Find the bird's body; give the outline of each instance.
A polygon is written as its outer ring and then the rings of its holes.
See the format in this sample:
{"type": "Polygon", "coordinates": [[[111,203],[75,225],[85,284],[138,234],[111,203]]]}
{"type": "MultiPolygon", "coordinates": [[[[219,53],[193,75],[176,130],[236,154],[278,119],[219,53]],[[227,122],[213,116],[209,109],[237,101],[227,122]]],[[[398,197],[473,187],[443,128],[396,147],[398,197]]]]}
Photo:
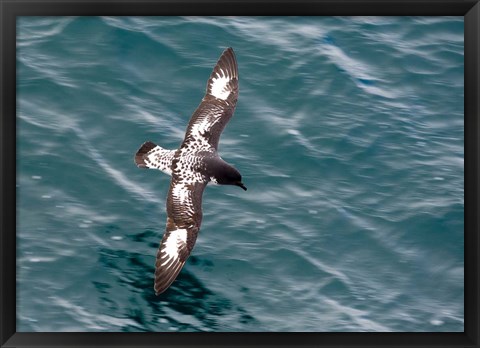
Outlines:
{"type": "Polygon", "coordinates": [[[205,187],[209,183],[238,186],[246,190],[242,182],[240,173],[233,167],[221,159],[217,151],[220,136],[224,128],[234,112],[238,96],[238,69],[233,49],[229,48],[224,51],[213,70],[208,81],[206,93],[199,106],[193,114],[187,127],[184,140],[177,150],[167,150],[149,141],[143,144],[135,155],[135,162],[138,167],[158,169],[171,176],[171,181],[166,203],[167,217],[166,230],[157,253],[154,290],[159,295],[168,288],[176,278],[185,263],[193,248],[199,231],[202,219],[202,197],[205,187]]]}

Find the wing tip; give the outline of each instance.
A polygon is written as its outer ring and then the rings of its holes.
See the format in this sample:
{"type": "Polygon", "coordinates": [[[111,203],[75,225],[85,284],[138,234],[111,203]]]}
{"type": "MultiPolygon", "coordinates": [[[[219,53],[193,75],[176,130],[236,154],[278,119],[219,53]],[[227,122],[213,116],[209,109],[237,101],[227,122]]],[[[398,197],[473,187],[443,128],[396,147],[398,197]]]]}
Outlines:
{"type": "Polygon", "coordinates": [[[236,57],[235,53],[232,47],[227,47],[222,53],[220,57],[217,62],[216,66],[221,65],[219,66],[224,66],[232,70],[229,72],[233,73],[233,77],[238,78],[238,69],[236,57]]]}
{"type": "Polygon", "coordinates": [[[236,96],[238,92],[238,67],[234,51],[232,47],[229,47],[224,50],[213,69],[207,84],[207,95],[212,96],[218,99],[231,101],[236,100],[236,96]]]}
{"type": "Polygon", "coordinates": [[[161,294],[167,290],[173,283],[177,278],[185,263],[186,262],[178,262],[174,265],[172,265],[173,269],[169,270],[166,272],[162,272],[162,269],[159,267],[157,267],[155,272],[154,289],[155,293],[157,296],[161,294]]]}
{"type": "Polygon", "coordinates": [[[229,54],[234,56],[235,58],[235,54],[234,51],[232,47],[228,47],[223,51],[222,56],[226,54],[229,54]]]}
{"type": "Polygon", "coordinates": [[[177,229],[176,226],[169,226],[175,228],[174,230],[168,232],[168,226],[172,224],[171,219],[167,218],[167,230],[162,240],[156,255],[154,279],[154,290],[157,295],[162,293],[167,290],[176,279],[184,265],[188,257],[187,244],[187,230],[177,229]],[[180,231],[184,231],[184,233],[180,233],[180,231]]]}
{"type": "Polygon", "coordinates": [[[158,288],[155,283],[154,287],[155,295],[158,296],[166,291],[169,287],[168,285],[168,287],[164,287],[158,288]]]}

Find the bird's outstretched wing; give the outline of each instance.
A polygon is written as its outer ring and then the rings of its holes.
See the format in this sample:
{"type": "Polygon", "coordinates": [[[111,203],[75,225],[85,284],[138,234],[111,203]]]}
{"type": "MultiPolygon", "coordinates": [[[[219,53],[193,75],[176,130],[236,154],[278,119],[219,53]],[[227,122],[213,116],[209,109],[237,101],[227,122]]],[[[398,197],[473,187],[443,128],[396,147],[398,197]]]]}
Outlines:
{"type": "Polygon", "coordinates": [[[195,182],[180,178],[175,175],[172,178],[169,191],[167,198],[167,217],[166,230],[157,253],[155,267],[155,277],[154,288],[157,295],[163,292],[173,283],[189,256],[193,248],[200,228],[202,217],[202,213],[201,204],[203,191],[206,185],[204,182],[195,182]]]}
{"type": "Polygon", "coordinates": [[[212,72],[208,81],[205,95],[201,103],[193,114],[188,125],[183,143],[181,147],[186,148],[194,147],[197,149],[207,150],[211,148],[217,149],[220,136],[225,126],[233,115],[238,97],[238,68],[234,52],[232,48],[227,48],[222,54],[212,72]]]}

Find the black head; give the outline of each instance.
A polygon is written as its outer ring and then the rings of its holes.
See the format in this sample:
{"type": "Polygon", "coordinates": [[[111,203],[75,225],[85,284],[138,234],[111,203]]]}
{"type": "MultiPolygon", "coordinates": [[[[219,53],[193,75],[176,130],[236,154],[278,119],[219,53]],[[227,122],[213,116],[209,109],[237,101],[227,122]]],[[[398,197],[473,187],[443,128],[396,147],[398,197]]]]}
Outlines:
{"type": "Polygon", "coordinates": [[[247,189],[242,182],[242,177],[240,173],[235,168],[231,166],[227,163],[222,160],[220,162],[216,162],[212,169],[211,174],[212,172],[212,177],[218,184],[223,185],[233,185],[241,187],[243,190],[247,190],[247,189]]]}

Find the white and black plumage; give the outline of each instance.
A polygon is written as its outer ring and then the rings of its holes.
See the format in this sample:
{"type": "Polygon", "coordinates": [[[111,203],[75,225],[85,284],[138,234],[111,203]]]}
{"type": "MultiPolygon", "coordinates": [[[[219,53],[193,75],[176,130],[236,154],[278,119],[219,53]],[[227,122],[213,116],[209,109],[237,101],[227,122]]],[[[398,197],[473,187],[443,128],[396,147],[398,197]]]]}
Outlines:
{"type": "Polygon", "coordinates": [[[209,182],[226,185],[235,185],[247,190],[242,182],[240,173],[230,165],[221,159],[217,152],[220,135],[234,112],[238,96],[238,71],[236,59],[232,48],[228,48],[222,54],[212,72],[208,81],[205,95],[200,104],[193,114],[188,125],[183,142],[177,150],[167,150],[160,147],[151,142],[144,143],[137,152],[135,156],[135,162],[138,167],[158,169],[172,176],[166,204],[167,216],[166,230],[157,253],[154,288],[157,295],[165,291],[176,278],[193,249],[200,228],[202,217],[202,193],[209,182]]]}

